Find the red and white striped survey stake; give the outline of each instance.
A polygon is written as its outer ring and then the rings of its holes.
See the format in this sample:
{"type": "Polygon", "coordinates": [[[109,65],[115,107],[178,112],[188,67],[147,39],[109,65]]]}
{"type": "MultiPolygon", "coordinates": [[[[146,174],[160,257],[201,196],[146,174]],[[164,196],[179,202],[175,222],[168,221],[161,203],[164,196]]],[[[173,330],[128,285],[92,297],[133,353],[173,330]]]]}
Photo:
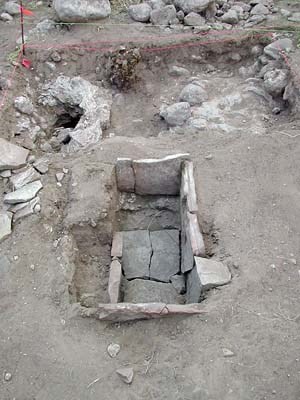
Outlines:
{"type": "Polygon", "coordinates": [[[23,7],[23,1],[21,0],[19,0],[20,13],[21,33],[22,46],[21,48],[22,56],[22,60],[21,64],[26,68],[29,69],[31,66],[31,61],[25,58],[25,46],[24,27],[24,16],[33,16],[34,14],[33,12],[23,7]]]}

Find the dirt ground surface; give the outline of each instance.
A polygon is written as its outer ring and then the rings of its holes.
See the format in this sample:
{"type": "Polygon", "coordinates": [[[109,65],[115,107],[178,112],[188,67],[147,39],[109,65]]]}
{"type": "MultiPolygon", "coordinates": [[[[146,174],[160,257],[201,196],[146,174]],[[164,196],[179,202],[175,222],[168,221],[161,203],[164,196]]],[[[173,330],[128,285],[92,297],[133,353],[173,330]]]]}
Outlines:
{"type": "MultiPolygon", "coordinates": [[[[14,226],[12,235],[0,244],[0,400],[115,400],[155,399],[164,400],[300,400],[300,246],[300,176],[300,119],[287,110],[277,115],[256,95],[246,90],[248,85],[238,72],[241,66],[254,62],[244,42],[230,46],[225,54],[218,50],[223,44],[212,44],[208,53],[200,46],[152,52],[146,51],[138,72],[139,80],[133,89],[122,93],[114,92],[111,126],[105,133],[105,138],[91,148],[74,154],[48,153],[49,172],[42,177],[41,213],[21,220],[14,226]],[[109,266],[112,225],[111,215],[115,201],[113,168],[117,157],[144,158],[159,158],[176,153],[190,153],[194,165],[201,227],[209,245],[211,255],[227,264],[234,278],[229,285],[210,291],[202,303],[205,314],[186,318],[179,317],[119,324],[111,324],[77,316],[74,306],[78,292],[96,292],[99,301],[107,301],[107,274],[109,266]],[[222,116],[213,115],[209,129],[192,132],[168,132],[159,115],[160,104],[173,102],[189,78],[169,76],[169,68],[175,65],[186,68],[205,83],[211,108],[223,101],[222,116]],[[132,385],[125,385],[116,374],[117,368],[131,366],[135,373],[132,385]],[[106,346],[115,342],[122,348],[116,358],[110,358],[106,346]],[[55,174],[65,168],[69,169],[60,188],[57,184],[55,174]],[[237,61],[230,56],[238,51],[242,59],[237,61]],[[232,357],[225,357],[223,349],[232,350],[232,357]],[[4,379],[6,373],[13,374],[10,381],[4,379]]],[[[136,38],[146,37],[141,46],[149,49],[153,46],[187,42],[185,37],[175,38],[178,34],[133,23],[122,13],[101,24],[102,28],[78,26],[62,30],[31,43],[47,46],[115,40],[118,46],[126,36],[136,47],[136,38]]],[[[75,54],[66,48],[66,64],[47,73],[42,60],[46,50],[29,45],[28,56],[36,63],[32,72],[18,66],[1,115],[0,136],[10,140],[16,121],[13,110],[13,99],[24,92],[28,82],[33,92],[38,88],[37,71],[44,73],[44,79],[51,79],[61,73],[71,76],[79,75],[95,83],[97,79],[95,51],[75,54]]],[[[20,36],[17,19],[9,25],[0,21],[0,68],[7,77],[13,68],[8,58],[15,49],[15,38],[20,36]]],[[[34,25],[44,16],[52,16],[53,11],[44,5],[35,11],[34,25]]],[[[1,200],[6,187],[1,179],[0,186],[1,200]]],[[[32,150],[38,159],[41,150],[32,150]]],[[[293,60],[299,60],[298,49],[293,60]]],[[[292,2],[290,8],[298,9],[292,2]]]]}

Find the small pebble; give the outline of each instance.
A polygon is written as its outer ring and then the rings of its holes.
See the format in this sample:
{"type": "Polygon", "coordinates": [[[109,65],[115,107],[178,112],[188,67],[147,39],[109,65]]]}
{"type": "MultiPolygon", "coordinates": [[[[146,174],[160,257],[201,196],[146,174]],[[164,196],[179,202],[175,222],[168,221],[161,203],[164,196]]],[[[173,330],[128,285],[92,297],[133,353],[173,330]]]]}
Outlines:
{"type": "Polygon", "coordinates": [[[131,384],[133,380],[134,374],[134,372],[132,368],[121,368],[117,370],[116,371],[116,372],[120,377],[126,384],[131,384]]]}
{"type": "Polygon", "coordinates": [[[12,378],[12,374],[8,372],[7,371],[4,375],[4,380],[7,382],[11,380],[12,378]]]}
{"type": "Polygon", "coordinates": [[[230,350],[226,348],[223,348],[222,350],[224,358],[225,357],[231,357],[235,356],[235,353],[230,350]]]}
{"type": "Polygon", "coordinates": [[[36,265],[32,264],[31,263],[30,268],[33,272],[35,270],[35,266],[36,265]]]}
{"type": "Polygon", "coordinates": [[[207,160],[211,160],[213,158],[212,154],[207,154],[209,155],[205,156],[206,161],[207,160]]]}
{"type": "Polygon", "coordinates": [[[64,177],[64,173],[62,172],[58,173],[56,173],[56,178],[57,182],[61,182],[62,181],[64,177]]]}
{"type": "Polygon", "coordinates": [[[35,208],[34,206],[34,211],[35,213],[39,213],[41,211],[41,207],[40,204],[36,204],[35,208]]]}
{"type": "Polygon", "coordinates": [[[107,347],[107,351],[109,355],[111,358],[115,358],[118,354],[120,351],[120,346],[121,345],[112,343],[107,347]]]}
{"type": "Polygon", "coordinates": [[[68,168],[63,168],[63,172],[64,174],[68,174],[69,170],[68,168]]]}
{"type": "Polygon", "coordinates": [[[16,261],[19,259],[19,256],[16,255],[12,258],[16,261]]]}

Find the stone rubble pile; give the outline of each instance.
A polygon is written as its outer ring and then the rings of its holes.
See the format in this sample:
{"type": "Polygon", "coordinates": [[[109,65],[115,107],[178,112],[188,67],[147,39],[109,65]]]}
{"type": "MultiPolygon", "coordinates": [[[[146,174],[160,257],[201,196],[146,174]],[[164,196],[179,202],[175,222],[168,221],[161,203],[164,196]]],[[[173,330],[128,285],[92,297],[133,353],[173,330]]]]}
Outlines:
{"type": "MultiPolygon", "coordinates": [[[[183,24],[189,27],[196,27],[201,30],[210,29],[230,29],[234,26],[248,28],[262,22],[267,19],[272,17],[272,14],[280,11],[274,5],[273,0],[252,0],[248,2],[229,0],[149,0],[139,4],[131,5],[128,9],[129,16],[135,21],[165,26],[175,26],[179,24],[183,24]]],[[[300,15],[295,14],[289,16],[289,20],[296,22],[300,15]]]]}
{"type": "MultiPolygon", "coordinates": [[[[291,109],[298,109],[299,105],[298,94],[289,66],[286,61],[288,54],[294,50],[293,41],[289,38],[280,38],[264,47],[260,46],[256,46],[252,49],[252,53],[256,55],[257,59],[252,67],[250,67],[250,74],[255,75],[257,79],[249,79],[249,86],[245,89],[254,93],[263,98],[272,108],[274,113],[276,114],[286,108],[286,103],[288,103],[291,109]]],[[[242,66],[241,74],[248,73],[242,66]]]]}
{"type": "Polygon", "coordinates": [[[0,176],[13,191],[6,193],[3,198],[3,206],[0,215],[0,241],[6,238],[12,232],[12,223],[32,214],[37,214],[41,211],[40,200],[38,194],[43,187],[40,174],[37,169],[28,162],[29,150],[11,143],[3,139],[0,139],[0,176]]]}

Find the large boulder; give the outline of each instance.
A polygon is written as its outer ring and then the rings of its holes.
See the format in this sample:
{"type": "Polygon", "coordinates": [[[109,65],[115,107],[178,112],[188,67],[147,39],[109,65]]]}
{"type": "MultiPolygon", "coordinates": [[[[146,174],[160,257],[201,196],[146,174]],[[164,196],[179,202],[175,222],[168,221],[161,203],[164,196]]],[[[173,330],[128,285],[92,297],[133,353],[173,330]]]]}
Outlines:
{"type": "Polygon", "coordinates": [[[111,12],[110,0],[54,0],[53,5],[54,9],[59,17],[60,21],[67,22],[85,22],[91,20],[95,20],[105,18],[109,16],[111,12]]]}
{"type": "Polygon", "coordinates": [[[151,6],[149,4],[145,3],[141,3],[141,4],[132,5],[128,8],[128,12],[131,18],[136,21],[141,22],[148,22],[150,19],[150,14],[152,10],[151,6]]]}
{"type": "Polygon", "coordinates": [[[167,25],[176,24],[178,21],[175,8],[173,5],[169,5],[159,9],[154,9],[151,13],[151,21],[153,25],[167,25]]]}
{"type": "Polygon", "coordinates": [[[187,102],[192,106],[197,105],[201,105],[203,102],[208,100],[208,96],[206,92],[201,86],[191,83],[184,87],[180,95],[179,99],[183,102],[187,102]]]}
{"type": "Polygon", "coordinates": [[[280,69],[277,69],[266,72],[264,76],[264,84],[266,91],[270,94],[274,96],[278,96],[282,95],[288,83],[288,78],[289,74],[288,70],[284,69],[284,70],[280,69]]]}
{"type": "Polygon", "coordinates": [[[195,13],[201,12],[205,10],[213,3],[214,3],[214,0],[174,0],[174,4],[177,8],[181,10],[186,14],[193,12],[197,12],[195,13]]]}
{"type": "Polygon", "coordinates": [[[188,102],[181,102],[168,106],[163,105],[160,111],[160,116],[171,126],[183,125],[190,117],[191,115],[191,111],[190,106],[188,102]]]}

